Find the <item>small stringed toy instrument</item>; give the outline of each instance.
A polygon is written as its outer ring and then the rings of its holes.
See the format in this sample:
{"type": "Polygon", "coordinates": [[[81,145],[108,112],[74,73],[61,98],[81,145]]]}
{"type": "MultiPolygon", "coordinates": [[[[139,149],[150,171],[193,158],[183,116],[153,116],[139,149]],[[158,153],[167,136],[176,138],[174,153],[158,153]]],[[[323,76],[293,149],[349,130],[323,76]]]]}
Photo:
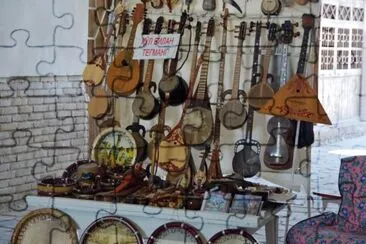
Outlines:
{"type": "MultiPolygon", "coordinates": [[[[144,83],[142,89],[139,91],[132,104],[132,110],[135,115],[140,118],[148,120],[153,118],[159,113],[161,105],[158,99],[154,97],[151,91],[151,84],[154,67],[155,60],[153,59],[148,61],[147,69],[146,70],[144,83]]],[[[164,21],[164,17],[160,16],[157,20],[155,28],[154,34],[160,34],[164,21]]]]}
{"type": "MultiPolygon", "coordinates": [[[[268,122],[267,127],[267,131],[269,132],[270,136],[265,148],[263,161],[266,166],[271,169],[288,169],[292,167],[292,158],[293,148],[290,148],[286,141],[286,136],[291,128],[290,120],[286,118],[277,116],[273,116],[268,122]]],[[[283,35],[281,39],[282,43],[278,45],[278,50],[280,50],[281,60],[280,76],[279,87],[283,86],[286,82],[288,78],[287,76],[288,72],[288,52],[289,46],[294,36],[293,25],[290,21],[286,20],[282,26],[283,35]]]]}
{"type": "Polygon", "coordinates": [[[268,74],[269,64],[272,53],[273,46],[276,44],[276,40],[277,24],[273,23],[269,25],[268,37],[268,41],[266,45],[265,54],[262,64],[261,81],[257,84],[251,87],[248,94],[248,103],[255,109],[260,109],[263,105],[267,103],[268,100],[272,99],[274,92],[270,85],[268,83],[268,79],[272,78],[272,76],[268,74]]]}
{"type": "Polygon", "coordinates": [[[194,97],[187,102],[187,109],[185,112],[183,121],[182,125],[183,131],[183,136],[184,140],[187,145],[198,146],[208,142],[212,134],[213,123],[213,119],[208,93],[207,80],[209,68],[210,51],[211,47],[212,37],[214,36],[215,24],[214,20],[215,19],[211,18],[208,24],[205,45],[205,47],[200,60],[202,60],[201,65],[200,79],[195,92],[194,97]]]}
{"type": "MultiPolygon", "coordinates": [[[[187,97],[188,93],[188,86],[185,80],[181,77],[177,75],[177,68],[179,57],[179,47],[182,41],[182,38],[184,34],[185,25],[188,15],[184,10],[180,19],[178,31],[180,35],[180,39],[177,52],[175,58],[170,61],[168,66],[169,59],[164,61],[164,71],[163,76],[159,83],[159,94],[162,100],[166,100],[165,94],[168,93],[169,97],[168,104],[172,106],[176,106],[183,103],[187,97]]],[[[175,22],[174,20],[170,20],[168,25],[168,29],[170,33],[174,28],[175,22]]]]}
{"type": "Polygon", "coordinates": [[[229,101],[224,104],[220,112],[220,121],[226,128],[230,130],[239,128],[244,125],[247,114],[244,104],[240,101],[239,94],[245,99],[246,95],[244,91],[239,89],[239,84],[241,67],[242,55],[242,49],[244,40],[246,35],[247,27],[246,22],[242,21],[240,25],[240,28],[238,40],[238,49],[237,53],[234,74],[234,79],[232,87],[232,90],[228,90],[223,93],[224,98],[226,95],[231,93],[231,97],[229,101]]]}
{"type": "MultiPolygon", "coordinates": [[[[234,151],[234,155],[232,163],[233,171],[243,177],[251,177],[260,171],[261,165],[259,156],[261,147],[259,142],[252,139],[253,123],[254,115],[254,111],[253,107],[249,104],[248,112],[248,116],[246,124],[246,134],[245,139],[238,140],[235,144],[234,151]],[[244,146],[239,152],[239,146],[244,146]]],[[[259,22],[255,23],[256,29],[252,69],[251,88],[256,84],[258,65],[258,61],[260,53],[260,40],[262,24],[263,23],[259,22]]],[[[253,27],[254,23],[252,22],[250,27],[253,27]]]]}
{"type": "Polygon", "coordinates": [[[127,46],[124,50],[118,52],[108,70],[107,75],[107,82],[108,86],[112,91],[121,96],[128,96],[133,93],[136,89],[139,83],[140,79],[140,68],[138,60],[133,60],[134,46],[134,42],[137,29],[138,25],[144,18],[145,8],[144,4],[136,4],[133,15],[133,24],[127,46]]]}

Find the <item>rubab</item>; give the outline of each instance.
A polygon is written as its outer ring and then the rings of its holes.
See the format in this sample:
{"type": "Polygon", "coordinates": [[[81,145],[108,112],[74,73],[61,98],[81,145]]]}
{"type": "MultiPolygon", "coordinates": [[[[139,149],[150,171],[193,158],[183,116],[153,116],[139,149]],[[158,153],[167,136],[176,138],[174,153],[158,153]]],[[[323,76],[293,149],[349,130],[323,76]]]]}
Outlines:
{"type": "Polygon", "coordinates": [[[220,118],[219,114],[222,107],[223,101],[222,97],[223,89],[223,84],[225,73],[225,58],[227,50],[226,43],[227,45],[227,17],[224,13],[223,23],[222,42],[221,58],[220,62],[218,82],[216,106],[214,126],[213,134],[212,139],[210,163],[207,174],[207,181],[211,181],[222,178],[222,172],[220,162],[220,155],[221,151],[220,146],[220,129],[221,125],[220,118]]]}
{"type": "MultiPolygon", "coordinates": [[[[291,127],[290,120],[283,117],[273,116],[268,122],[267,127],[270,137],[265,148],[263,161],[265,165],[269,168],[274,169],[288,169],[292,167],[292,158],[293,148],[290,148],[285,139],[291,127]]],[[[288,53],[289,46],[293,39],[293,37],[298,35],[300,33],[294,33],[293,25],[290,21],[286,20],[282,25],[283,36],[281,35],[281,43],[277,46],[277,51],[281,58],[280,74],[279,83],[279,87],[283,86],[286,82],[288,78],[288,53]]]]}
{"type": "Polygon", "coordinates": [[[277,24],[273,23],[269,25],[268,37],[268,41],[266,45],[265,53],[262,64],[261,81],[257,84],[251,87],[248,94],[248,103],[255,109],[260,109],[264,105],[274,96],[274,92],[270,85],[268,84],[268,80],[272,77],[268,73],[269,65],[272,54],[272,50],[276,43],[277,24]]]}
{"type": "Polygon", "coordinates": [[[187,108],[185,112],[182,126],[183,130],[183,139],[187,145],[196,146],[200,146],[206,143],[210,144],[210,139],[212,134],[213,122],[213,118],[210,103],[208,92],[207,79],[208,79],[209,63],[211,49],[211,45],[212,39],[214,35],[215,25],[214,19],[212,17],[208,23],[206,35],[205,46],[200,58],[201,71],[200,72],[200,77],[194,96],[186,102],[187,108]]]}
{"type": "Polygon", "coordinates": [[[223,95],[224,97],[231,92],[231,97],[229,101],[223,105],[223,107],[220,112],[220,121],[226,128],[231,130],[239,128],[244,125],[247,113],[245,106],[240,100],[239,94],[245,100],[246,95],[244,91],[239,89],[239,84],[241,68],[243,43],[245,39],[247,29],[247,25],[244,21],[240,23],[240,28],[238,40],[238,47],[234,72],[234,76],[232,88],[233,89],[225,91],[223,95]]]}

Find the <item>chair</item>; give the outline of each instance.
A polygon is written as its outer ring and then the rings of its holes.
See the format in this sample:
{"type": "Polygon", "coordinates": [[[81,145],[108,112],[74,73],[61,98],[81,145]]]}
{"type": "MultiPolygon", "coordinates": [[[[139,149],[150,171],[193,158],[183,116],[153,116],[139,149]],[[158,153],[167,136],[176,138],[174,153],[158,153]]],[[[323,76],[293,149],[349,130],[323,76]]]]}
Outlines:
{"type": "Polygon", "coordinates": [[[293,226],[287,234],[286,243],[290,244],[315,243],[349,243],[366,244],[366,156],[355,156],[341,159],[341,163],[339,177],[339,189],[342,200],[338,214],[330,212],[326,212],[322,214],[302,221],[293,226]]]}

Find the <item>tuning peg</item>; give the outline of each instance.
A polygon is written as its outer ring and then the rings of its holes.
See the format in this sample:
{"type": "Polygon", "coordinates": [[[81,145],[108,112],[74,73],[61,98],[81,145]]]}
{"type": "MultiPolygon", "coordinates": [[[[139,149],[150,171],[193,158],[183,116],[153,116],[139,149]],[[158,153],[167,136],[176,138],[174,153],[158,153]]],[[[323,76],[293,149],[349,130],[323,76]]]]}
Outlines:
{"type": "Polygon", "coordinates": [[[300,36],[300,32],[298,31],[299,32],[295,32],[293,36],[296,37],[300,36]]]}
{"type": "Polygon", "coordinates": [[[299,25],[299,23],[298,22],[291,24],[296,27],[300,26],[299,25]]]}

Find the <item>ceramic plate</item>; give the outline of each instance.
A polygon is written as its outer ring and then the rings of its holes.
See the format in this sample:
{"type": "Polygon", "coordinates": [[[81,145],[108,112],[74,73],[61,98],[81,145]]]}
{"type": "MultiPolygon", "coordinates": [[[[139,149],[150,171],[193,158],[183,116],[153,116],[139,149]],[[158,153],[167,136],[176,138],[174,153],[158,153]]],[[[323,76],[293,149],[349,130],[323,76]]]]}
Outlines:
{"type": "Polygon", "coordinates": [[[208,244],[220,243],[227,244],[255,244],[259,243],[254,239],[255,238],[243,229],[227,229],[217,233],[213,236],[212,236],[208,242],[208,244]]]}
{"type": "Polygon", "coordinates": [[[112,244],[116,243],[123,244],[143,244],[143,240],[141,235],[134,223],[127,219],[122,217],[116,216],[107,216],[98,219],[88,226],[83,234],[81,238],[80,244],[112,244]]]}
{"type": "Polygon", "coordinates": [[[183,222],[171,222],[161,226],[155,230],[149,238],[147,244],[162,244],[164,243],[169,244],[174,243],[197,244],[203,244],[204,242],[198,230],[194,227],[190,225],[183,222]]]}
{"type": "Polygon", "coordinates": [[[126,167],[131,166],[134,162],[136,158],[137,154],[136,145],[135,141],[132,135],[127,131],[123,129],[117,127],[113,127],[102,131],[96,138],[93,143],[92,158],[94,160],[100,164],[105,165],[108,167],[113,168],[120,166],[126,167]]]}
{"type": "Polygon", "coordinates": [[[47,244],[51,243],[54,244],[63,244],[67,243],[72,244],[78,244],[77,230],[76,232],[77,227],[75,223],[68,215],[56,209],[42,208],[31,212],[24,216],[16,226],[11,239],[11,244],[30,244],[28,243],[47,244]]]}

